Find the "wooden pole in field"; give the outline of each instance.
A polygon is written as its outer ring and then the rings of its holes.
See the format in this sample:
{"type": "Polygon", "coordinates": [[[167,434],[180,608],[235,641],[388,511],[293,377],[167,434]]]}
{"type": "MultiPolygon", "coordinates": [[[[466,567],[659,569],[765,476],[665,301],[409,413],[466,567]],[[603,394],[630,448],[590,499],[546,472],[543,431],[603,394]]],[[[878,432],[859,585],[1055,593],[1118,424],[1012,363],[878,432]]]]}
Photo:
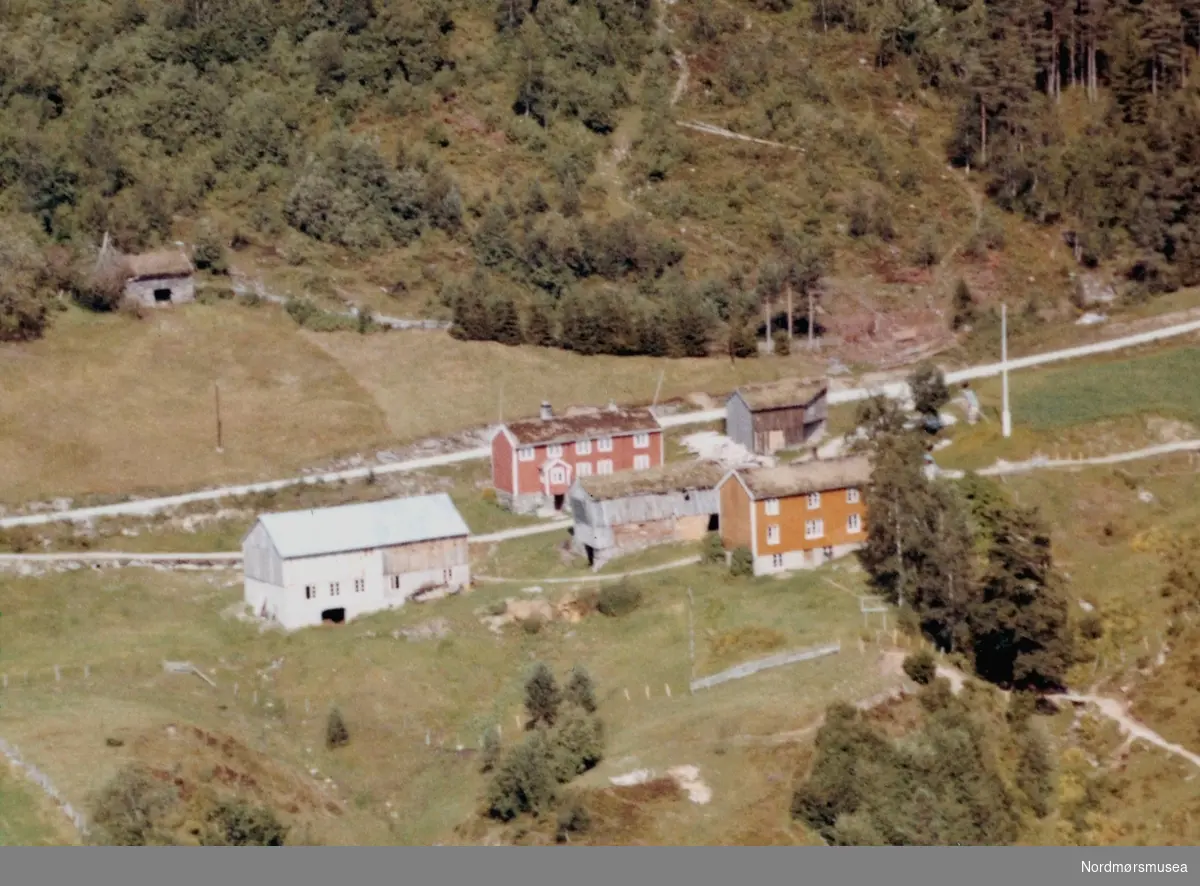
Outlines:
{"type": "Polygon", "coordinates": [[[1002,436],[1008,439],[1011,435],[1011,415],[1009,399],[1008,367],[1007,352],[1007,336],[1006,305],[1002,304],[1001,330],[1002,336],[1002,399],[1003,403],[1002,420],[1002,436]]]}
{"type": "Polygon", "coordinates": [[[688,609],[689,631],[689,662],[690,668],[689,693],[693,695],[692,685],[695,679],[695,655],[693,610],[694,606],[693,593],[690,587],[688,589],[688,609]]]}
{"type": "Polygon", "coordinates": [[[217,440],[217,453],[223,452],[223,439],[221,413],[219,387],[219,383],[214,383],[216,424],[217,440]]]}

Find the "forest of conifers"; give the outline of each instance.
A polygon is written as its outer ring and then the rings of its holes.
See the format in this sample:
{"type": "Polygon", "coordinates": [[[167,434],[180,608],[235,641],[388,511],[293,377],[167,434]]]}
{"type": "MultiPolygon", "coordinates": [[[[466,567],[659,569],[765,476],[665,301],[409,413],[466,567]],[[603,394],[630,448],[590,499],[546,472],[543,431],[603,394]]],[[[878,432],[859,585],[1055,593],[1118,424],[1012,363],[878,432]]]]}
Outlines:
{"type": "MultiPolygon", "coordinates": [[[[437,283],[461,337],[566,347],[583,353],[752,354],[763,300],[819,291],[821,278],[836,272],[845,243],[896,239],[887,200],[929,200],[897,159],[904,147],[838,134],[863,183],[826,185],[813,151],[807,180],[793,188],[792,207],[763,223],[761,242],[741,244],[755,259],[721,267],[679,243],[672,226],[585,187],[625,116],[636,110],[639,123],[622,184],[650,195],[678,178],[695,153],[671,103],[673,52],[703,61],[691,74],[700,105],[758,108],[770,136],[818,136],[802,106],[837,104],[821,53],[798,59],[792,37],[818,48],[837,40],[861,43],[891,97],[931,107],[944,121],[943,159],[981,175],[996,209],[1069,235],[1080,262],[1110,266],[1150,293],[1200,283],[1200,1],[814,0],[697,0],[671,8],[669,30],[650,0],[0,0],[0,337],[22,339],[43,334],[53,292],[88,290],[75,269],[106,232],[127,252],[175,239],[180,221],[204,219],[217,207],[241,227],[220,232],[226,243],[242,231],[266,242],[290,233],[356,257],[407,248],[419,262],[425,240],[454,243],[471,258],[437,283]],[[501,187],[481,186],[470,164],[444,162],[448,134],[430,108],[454,95],[465,96],[528,162],[501,187]]],[[[930,264],[937,251],[918,245],[910,261],[930,264]]],[[[699,209],[676,206],[672,220],[684,226],[699,209]]]]}

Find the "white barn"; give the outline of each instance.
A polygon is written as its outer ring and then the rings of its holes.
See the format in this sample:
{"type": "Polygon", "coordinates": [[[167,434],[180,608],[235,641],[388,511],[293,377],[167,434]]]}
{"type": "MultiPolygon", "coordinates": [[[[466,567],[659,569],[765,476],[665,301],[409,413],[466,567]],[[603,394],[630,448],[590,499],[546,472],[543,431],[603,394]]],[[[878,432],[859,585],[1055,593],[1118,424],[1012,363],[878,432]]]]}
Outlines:
{"type": "Polygon", "coordinates": [[[338,623],[369,613],[400,606],[410,599],[461,589],[469,585],[468,528],[449,496],[445,493],[328,508],[261,515],[243,541],[244,599],[256,615],[276,621],[289,631],[330,621],[338,623]]]}

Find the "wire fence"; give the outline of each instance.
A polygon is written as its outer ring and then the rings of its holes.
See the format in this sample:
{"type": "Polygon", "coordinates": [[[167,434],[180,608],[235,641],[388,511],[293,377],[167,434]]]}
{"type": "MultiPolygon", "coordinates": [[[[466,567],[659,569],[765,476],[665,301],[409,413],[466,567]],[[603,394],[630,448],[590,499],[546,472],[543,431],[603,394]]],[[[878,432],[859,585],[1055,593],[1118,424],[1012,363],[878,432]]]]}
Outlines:
{"type": "Polygon", "coordinates": [[[23,772],[27,778],[39,787],[55,804],[72,823],[81,836],[88,836],[89,830],[86,821],[82,813],[75,809],[61,794],[47,775],[35,766],[23,759],[18,749],[0,738],[0,752],[12,766],[23,772]]]}

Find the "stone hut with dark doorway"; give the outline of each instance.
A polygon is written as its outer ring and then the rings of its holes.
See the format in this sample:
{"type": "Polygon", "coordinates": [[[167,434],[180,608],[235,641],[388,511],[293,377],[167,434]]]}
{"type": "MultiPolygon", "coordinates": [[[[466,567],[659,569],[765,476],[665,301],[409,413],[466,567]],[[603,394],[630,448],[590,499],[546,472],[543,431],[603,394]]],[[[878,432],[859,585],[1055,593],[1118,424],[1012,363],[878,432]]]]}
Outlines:
{"type": "Polygon", "coordinates": [[[124,257],[124,264],[128,273],[124,293],[128,300],[149,307],[191,302],[195,300],[195,284],[193,263],[180,249],[159,251],[124,257]]]}

